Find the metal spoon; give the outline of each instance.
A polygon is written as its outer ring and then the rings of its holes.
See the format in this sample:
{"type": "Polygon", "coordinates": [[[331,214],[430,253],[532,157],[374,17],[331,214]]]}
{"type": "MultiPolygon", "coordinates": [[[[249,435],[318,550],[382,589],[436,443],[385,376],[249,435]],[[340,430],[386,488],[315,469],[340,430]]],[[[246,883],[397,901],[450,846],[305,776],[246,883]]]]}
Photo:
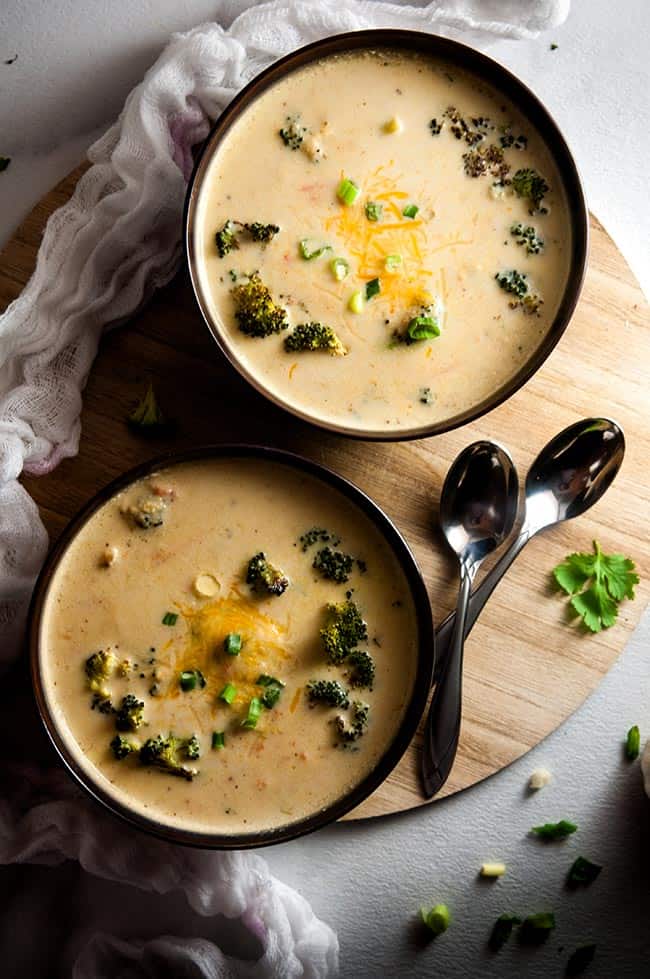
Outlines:
{"type": "MultiPolygon", "coordinates": [[[[524,518],[519,534],[470,597],[465,628],[465,637],[469,634],[483,607],[504,574],[525,545],[539,531],[580,515],[596,503],[608,488],[618,472],[624,457],[625,443],[623,432],[615,422],[605,418],[588,418],[573,424],[554,437],[541,451],[532,464],[526,478],[524,518]]],[[[436,632],[436,661],[434,682],[438,682],[449,654],[456,613],[452,612],[443,622],[436,632]]]]}
{"type": "Polygon", "coordinates": [[[518,498],[518,479],[514,465],[506,450],[491,442],[479,441],[466,448],[457,458],[447,474],[442,491],[440,505],[440,524],[447,541],[458,557],[460,566],[460,584],[455,624],[448,657],[434,691],[426,726],[422,770],[424,791],[427,797],[434,795],[446,781],[454,761],[460,733],[462,688],[462,668],[466,613],[472,584],[478,568],[485,557],[497,548],[511,532],[516,517],[518,498]]]}

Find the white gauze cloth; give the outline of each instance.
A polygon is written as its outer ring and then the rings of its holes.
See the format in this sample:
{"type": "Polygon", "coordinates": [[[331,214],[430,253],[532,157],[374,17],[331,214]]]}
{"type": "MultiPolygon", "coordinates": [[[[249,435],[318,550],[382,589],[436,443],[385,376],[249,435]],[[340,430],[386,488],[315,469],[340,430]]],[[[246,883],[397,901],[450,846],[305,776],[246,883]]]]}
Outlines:
{"type": "MultiPolygon", "coordinates": [[[[18,653],[29,595],[47,549],[47,536],[34,503],[17,481],[20,473],[47,474],[64,458],[77,454],[82,392],[103,330],[130,317],[154,291],[172,278],[180,263],[183,201],[194,150],[234,94],[259,71],[290,50],[333,33],[373,27],[397,27],[459,34],[478,43],[495,37],[528,38],[565,20],[571,0],[442,0],[420,6],[362,0],[284,0],[252,5],[241,0],[216,0],[215,17],[231,26],[226,30],[214,22],[175,37],[126,102],[120,118],[88,152],[92,166],[82,177],[71,200],[50,218],[40,248],[36,269],[25,290],[0,318],[0,666],[6,666],[18,653]]],[[[61,779],[33,771],[24,774],[35,788],[32,803],[18,813],[7,799],[1,805],[0,862],[56,862],[73,856],[90,872],[157,892],[182,887],[190,904],[202,914],[241,917],[254,928],[265,950],[254,971],[259,977],[323,977],[337,972],[338,945],[334,933],[314,916],[305,900],[271,877],[262,858],[248,853],[200,855],[144,838],[89,805],[61,779]],[[105,844],[94,846],[101,834],[105,844]]],[[[166,937],[142,947],[99,936],[80,953],[74,978],[118,974],[117,963],[131,963],[132,974],[155,975],[152,962],[164,954],[196,964],[192,976],[249,976],[250,965],[227,959],[212,942],[166,937]]]]}

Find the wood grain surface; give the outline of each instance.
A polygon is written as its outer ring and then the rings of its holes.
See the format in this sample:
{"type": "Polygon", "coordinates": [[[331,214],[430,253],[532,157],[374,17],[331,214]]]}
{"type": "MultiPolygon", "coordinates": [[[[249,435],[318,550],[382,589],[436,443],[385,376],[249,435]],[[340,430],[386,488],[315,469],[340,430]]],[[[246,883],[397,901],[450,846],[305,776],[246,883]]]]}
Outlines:
{"type": "MultiPolygon", "coordinates": [[[[625,430],[628,451],[621,472],[606,496],[585,517],[533,539],[498,588],[467,642],[463,731],[456,764],[442,795],[454,793],[479,781],[518,758],[556,728],[592,692],[618,656],[640,618],[649,595],[650,561],[648,477],[650,466],[650,313],[637,283],[605,229],[592,217],[590,265],[584,292],[570,328],[540,372],[508,402],[470,426],[433,439],[391,444],[359,442],[323,433],[279,410],[250,389],[221,355],[200,318],[185,268],[130,324],[106,333],[85,391],[80,452],[45,477],[22,480],[38,504],[53,541],[71,516],[106,482],[129,467],[167,449],[220,441],[267,443],[296,451],[336,469],[371,495],[397,524],[413,549],[427,583],[437,623],[454,606],[458,575],[435,526],[440,485],[454,456],[476,438],[494,438],[509,447],[522,478],[540,447],[556,432],[583,416],[604,415],[614,418],[625,430]],[[568,616],[567,603],[551,588],[549,570],[570,551],[589,548],[596,537],[606,551],[619,551],[634,557],[642,578],[636,601],[622,604],[618,625],[595,636],[585,634],[568,616]],[[178,422],[173,436],[155,444],[137,438],[123,421],[148,380],[153,379],[165,412],[178,422]]],[[[46,218],[71,195],[82,167],[51,191],[35,208],[0,255],[0,309],[17,296],[31,274],[46,218]]],[[[419,735],[389,779],[348,818],[369,817],[422,805],[417,779],[421,752],[419,735]]]]}

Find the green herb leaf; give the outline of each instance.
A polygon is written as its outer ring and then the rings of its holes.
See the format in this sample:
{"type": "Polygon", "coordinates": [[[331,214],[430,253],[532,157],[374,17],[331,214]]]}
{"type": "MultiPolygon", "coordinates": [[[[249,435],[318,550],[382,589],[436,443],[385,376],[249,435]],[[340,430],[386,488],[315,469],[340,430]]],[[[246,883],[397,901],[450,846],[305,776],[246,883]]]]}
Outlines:
{"type": "Polygon", "coordinates": [[[366,283],[365,292],[366,300],[369,300],[380,293],[381,290],[379,278],[374,278],[366,283]]]}
{"type": "Polygon", "coordinates": [[[419,207],[414,204],[409,204],[404,207],[402,212],[403,216],[410,219],[414,219],[419,211],[419,207]]]}
{"type": "Polygon", "coordinates": [[[436,936],[442,934],[449,926],[451,922],[451,916],[448,907],[444,904],[439,904],[428,910],[422,906],[420,913],[421,913],[422,920],[428,929],[436,936]]]}
{"type": "Polygon", "coordinates": [[[573,553],[552,571],[558,585],[571,596],[571,605],[582,618],[586,627],[595,633],[613,625],[618,615],[618,604],[625,598],[632,600],[635,596],[634,587],[639,581],[639,577],[634,571],[635,566],[633,561],[619,554],[605,555],[601,550],[598,541],[593,541],[594,553],[573,553]]]}
{"type": "Polygon", "coordinates": [[[553,913],[549,912],[543,912],[528,916],[524,921],[520,930],[520,939],[523,944],[534,945],[543,943],[548,937],[550,933],[555,927],[555,917],[553,913]]]}
{"type": "Polygon", "coordinates": [[[504,913],[495,921],[488,943],[489,948],[494,952],[498,952],[509,939],[514,927],[522,923],[522,919],[517,916],[504,913]]]}
{"type": "Polygon", "coordinates": [[[415,341],[434,338],[440,336],[440,329],[435,318],[425,315],[420,315],[411,319],[407,328],[407,334],[410,339],[415,341]]]}
{"type": "Polygon", "coordinates": [[[587,968],[593,960],[597,946],[595,943],[577,948],[570,957],[567,963],[565,974],[568,977],[574,977],[582,974],[587,968]]]}
{"type": "Polygon", "coordinates": [[[237,633],[229,633],[224,640],[224,649],[227,654],[233,656],[237,656],[241,652],[242,644],[241,635],[237,633]]]}
{"type": "Polygon", "coordinates": [[[588,885],[594,882],[602,870],[602,866],[596,864],[582,857],[578,857],[572,865],[569,871],[567,879],[567,884],[572,887],[580,885],[588,885]]]}
{"type": "Polygon", "coordinates": [[[572,834],[578,829],[577,825],[569,821],[563,819],[556,823],[547,823],[532,828],[532,832],[539,836],[542,839],[546,841],[553,841],[563,839],[572,834]]]}
{"type": "Polygon", "coordinates": [[[637,758],[640,752],[640,731],[638,725],[634,725],[629,730],[627,734],[625,746],[625,752],[627,760],[633,760],[637,758]]]}
{"type": "Polygon", "coordinates": [[[368,201],[365,206],[365,211],[366,217],[369,221],[374,222],[381,220],[383,213],[383,204],[376,202],[368,201]]]}
{"type": "Polygon", "coordinates": [[[186,670],[181,672],[179,680],[181,688],[185,693],[195,689],[197,686],[203,689],[206,685],[206,681],[204,676],[200,670],[196,669],[186,670]]]}
{"type": "Polygon", "coordinates": [[[223,688],[219,694],[217,698],[222,700],[229,705],[231,705],[237,693],[236,687],[232,683],[228,682],[223,688]]]}
{"type": "Polygon", "coordinates": [[[212,749],[217,750],[225,748],[225,732],[221,732],[213,731],[212,736],[211,743],[212,749]]]}
{"type": "Polygon", "coordinates": [[[262,703],[260,699],[254,696],[250,701],[247,716],[242,722],[241,726],[247,729],[254,729],[256,726],[263,709],[262,703]]]}
{"type": "Polygon", "coordinates": [[[166,626],[173,626],[177,623],[178,615],[179,614],[167,611],[162,619],[162,624],[166,626]]]}

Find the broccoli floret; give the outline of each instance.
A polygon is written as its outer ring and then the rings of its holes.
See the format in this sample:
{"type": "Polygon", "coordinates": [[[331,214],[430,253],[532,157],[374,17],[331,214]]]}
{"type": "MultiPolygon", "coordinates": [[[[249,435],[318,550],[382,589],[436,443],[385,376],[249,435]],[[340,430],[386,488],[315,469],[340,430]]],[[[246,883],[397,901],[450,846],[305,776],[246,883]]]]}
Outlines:
{"type": "Polygon", "coordinates": [[[250,559],[247,567],[246,582],[256,591],[264,591],[277,596],[282,595],[289,585],[289,580],[280,569],[276,568],[267,560],[264,552],[259,552],[250,559]]]}
{"type": "Polygon", "coordinates": [[[364,687],[372,690],[375,676],[375,664],[373,658],[367,651],[357,650],[353,650],[347,658],[347,665],[352,668],[347,675],[351,686],[360,688],[364,687]]]}
{"type": "Polygon", "coordinates": [[[333,355],[345,355],[347,350],[331,327],[317,322],[311,322],[297,325],[291,334],[284,339],[284,347],[287,352],[314,351],[323,350],[333,355]]]}
{"type": "Polygon", "coordinates": [[[142,764],[155,767],[166,773],[191,780],[198,774],[198,770],[183,765],[181,759],[198,757],[198,743],[194,735],[187,739],[175,737],[172,733],[167,736],[159,735],[146,741],[140,750],[139,757],[142,764]]]}
{"type": "Polygon", "coordinates": [[[369,721],[370,709],[369,705],[359,701],[354,701],[351,706],[351,717],[349,722],[341,715],[335,719],[336,728],[341,739],[346,742],[351,742],[355,741],[362,736],[366,729],[369,721]]]}
{"type": "Polygon", "coordinates": [[[186,742],[184,751],[187,758],[191,760],[195,760],[200,758],[200,744],[196,736],[192,735],[186,742]]]}
{"type": "Polygon", "coordinates": [[[262,338],[280,332],[288,327],[288,319],[286,310],[282,307],[275,304],[267,287],[255,271],[245,282],[233,286],[231,292],[235,305],[235,317],[241,331],[247,335],[262,338]]]}
{"type": "Polygon", "coordinates": [[[267,243],[280,231],[279,226],[274,224],[266,224],[259,222],[246,223],[229,219],[215,235],[215,242],[218,254],[221,258],[226,257],[231,251],[240,248],[239,238],[247,233],[254,242],[267,243]]]}
{"type": "Polygon", "coordinates": [[[354,560],[351,556],[339,551],[334,551],[327,546],[316,553],[313,562],[312,567],[318,571],[322,577],[340,583],[344,583],[348,581],[354,560]]]}
{"type": "Polygon", "coordinates": [[[495,279],[503,290],[517,297],[509,303],[511,309],[521,308],[523,312],[530,315],[534,314],[539,315],[539,307],[543,304],[543,300],[536,294],[530,293],[526,275],[515,270],[495,274],[495,279]]]}
{"type": "Polygon", "coordinates": [[[109,746],[117,760],[122,760],[132,753],[138,753],[140,750],[139,746],[130,741],[122,735],[119,734],[114,737],[109,746]]]}
{"type": "Polygon", "coordinates": [[[332,707],[348,708],[349,704],[348,692],[338,680],[313,680],[308,682],[307,687],[308,698],[312,704],[317,703],[322,703],[332,707]]]}
{"type": "Polygon", "coordinates": [[[299,117],[296,115],[286,117],[285,126],[279,130],[279,134],[286,146],[292,150],[298,150],[302,144],[307,133],[308,129],[299,122],[299,117]]]}
{"type": "Polygon", "coordinates": [[[527,254],[538,254],[544,246],[544,242],[542,238],[537,235],[534,227],[530,226],[524,226],[522,223],[518,222],[512,225],[510,229],[511,234],[515,237],[518,245],[525,246],[527,254]]]}
{"type": "Polygon", "coordinates": [[[149,529],[161,526],[164,522],[166,512],[168,504],[164,498],[154,495],[140,498],[134,505],[127,506],[123,511],[126,516],[131,518],[136,525],[144,529],[149,529]]]}
{"type": "Polygon", "coordinates": [[[92,692],[98,695],[101,700],[110,700],[110,694],[106,686],[106,682],[116,669],[118,662],[117,657],[109,650],[101,650],[89,656],[85,663],[85,671],[89,682],[89,686],[92,692]]]}
{"type": "Polygon", "coordinates": [[[329,658],[329,662],[335,665],[344,661],[359,642],[368,638],[367,626],[354,602],[349,600],[339,604],[327,604],[328,620],[325,626],[320,631],[321,640],[329,658]]]}
{"type": "Polygon", "coordinates": [[[130,428],[144,436],[163,434],[171,429],[171,426],[163,414],[158,404],[153,385],[150,381],[144,395],[127,418],[127,422],[130,428]]]}
{"type": "Polygon", "coordinates": [[[127,694],[122,700],[121,705],[116,713],[115,722],[116,729],[119,731],[135,731],[143,724],[144,703],[131,694],[127,694]]]}
{"type": "Polygon", "coordinates": [[[545,179],[533,169],[529,168],[524,168],[516,171],[512,178],[512,184],[513,188],[519,197],[526,198],[530,201],[531,207],[528,209],[530,214],[540,213],[542,214],[547,213],[547,208],[540,206],[545,195],[550,189],[545,179]]]}
{"type": "Polygon", "coordinates": [[[333,546],[337,546],[340,542],[340,538],[336,535],[331,533],[324,528],[317,527],[313,527],[300,536],[299,540],[303,552],[307,551],[309,547],[318,542],[331,542],[333,546]]]}

